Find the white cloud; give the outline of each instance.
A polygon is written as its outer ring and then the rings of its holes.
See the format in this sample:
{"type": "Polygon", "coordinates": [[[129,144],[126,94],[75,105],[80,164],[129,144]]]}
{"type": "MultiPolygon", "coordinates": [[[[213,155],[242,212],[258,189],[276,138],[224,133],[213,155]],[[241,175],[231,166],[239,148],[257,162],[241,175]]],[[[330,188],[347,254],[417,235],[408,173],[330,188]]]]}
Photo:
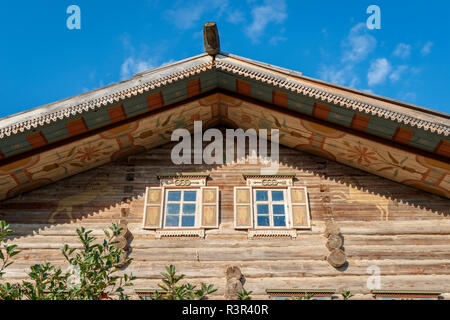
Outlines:
{"type": "Polygon", "coordinates": [[[174,60],[169,58],[167,52],[165,45],[161,44],[150,47],[146,44],[139,44],[137,49],[132,43],[130,36],[127,34],[123,34],[120,38],[123,46],[124,54],[124,60],[120,67],[120,80],[130,79],[134,74],[150,70],[166,64],[174,62],[174,60]],[[163,59],[169,59],[163,62],[163,59]]]}
{"type": "Polygon", "coordinates": [[[130,78],[135,74],[141,72],[151,69],[155,67],[153,63],[151,61],[147,60],[140,60],[133,57],[127,57],[121,66],[120,76],[121,80],[124,80],[130,78]]]}
{"type": "Polygon", "coordinates": [[[121,80],[124,80],[132,77],[134,74],[150,70],[159,67],[169,64],[174,62],[173,58],[163,63],[156,63],[156,59],[137,59],[133,57],[129,57],[122,63],[121,70],[120,74],[121,80]]]}
{"type": "Polygon", "coordinates": [[[421,51],[421,54],[424,56],[429,55],[431,53],[431,49],[434,44],[433,42],[429,41],[423,46],[423,47],[421,51]]]}
{"type": "Polygon", "coordinates": [[[237,24],[242,22],[245,20],[242,12],[238,10],[230,10],[230,11],[227,15],[227,21],[233,24],[237,24]]]}
{"type": "Polygon", "coordinates": [[[174,23],[177,28],[185,30],[193,27],[198,23],[205,13],[215,10],[216,12],[216,16],[220,16],[228,7],[228,1],[224,0],[216,0],[202,1],[196,0],[198,1],[181,1],[177,2],[174,9],[169,10],[165,13],[170,22],[174,23]]]}
{"type": "Polygon", "coordinates": [[[389,75],[389,79],[393,82],[399,81],[402,75],[402,74],[408,70],[408,66],[404,65],[402,65],[395,68],[395,70],[389,75]]]}
{"type": "Polygon", "coordinates": [[[347,85],[351,87],[356,87],[360,83],[359,79],[354,72],[352,66],[350,65],[343,66],[342,68],[337,68],[333,66],[325,65],[321,65],[318,73],[320,78],[325,81],[340,85],[347,85]]]}
{"type": "Polygon", "coordinates": [[[287,17],[286,9],[286,5],[284,0],[269,1],[265,0],[263,5],[257,6],[253,8],[251,12],[252,18],[252,22],[246,29],[246,33],[249,38],[254,42],[258,42],[268,24],[273,23],[281,24],[287,17]]]}
{"type": "MultiPolygon", "coordinates": [[[[359,23],[352,28],[342,44],[342,49],[340,63],[334,66],[326,65],[321,65],[318,72],[320,78],[326,81],[355,88],[361,83],[356,71],[357,64],[365,60],[372,51],[376,48],[377,42],[375,38],[368,33],[365,23],[359,23]]],[[[322,33],[326,34],[326,30],[322,29],[322,33]]]]}
{"type": "MultiPolygon", "coordinates": [[[[254,43],[258,42],[268,25],[272,23],[279,24],[283,22],[287,17],[286,6],[285,0],[265,0],[261,3],[252,0],[248,0],[247,3],[251,8],[250,12],[251,18],[246,17],[245,12],[239,9],[233,7],[230,0],[211,0],[207,1],[199,0],[193,0],[188,2],[182,1],[177,1],[172,9],[165,11],[165,17],[179,29],[186,30],[194,27],[198,27],[204,17],[208,15],[208,20],[218,20],[222,17],[228,22],[236,25],[243,24],[243,28],[245,33],[254,43]]],[[[272,44],[280,41],[284,41],[285,38],[280,36],[273,36],[271,39],[272,44]]]]}
{"type": "Polygon", "coordinates": [[[319,70],[319,77],[325,81],[331,82],[336,84],[345,85],[347,81],[347,73],[345,69],[339,69],[332,66],[328,66],[322,65],[319,70]]]}
{"type": "Polygon", "coordinates": [[[365,23],[359,23],[352,28],[348,36],[343,44],[344,49],[345,48],[342,59],[342,62],[360,62],[366,59],[369,54],[375,49],[377,44],[377,40],[372,36],[369,33],[365,23]]]}
{"type": "Polygon", "coordinates": [[[287,38],[282,36],[276,36],[272,37],[269,41],[270,44],[276,46],[279,42],[283,42],[287,40],[287,38]]]}
{"type": "Polygon", "coordinates": [[[392,68],[388,60],[384,58],[379,58],[371,63],[367,77],[369,86],[372,86],[377,85],[383,83],[386,79],[392,68]]]}
{"type": "Polygon", "coordinates": [[[401,43],[399,44],[398,44],[394,52],[393,51],[394,56],[404,59],[410,56],[411,50],[411,45],[405,44],[406,43],[401,43]]]}
{"type": "Polygon", "coordinates": [[[400,100],[405,101],[409,101],[407,102],[413,103],[415,102],[417,98],[417,94],[413,92],[408,92],[400,94],[400,100]]]}

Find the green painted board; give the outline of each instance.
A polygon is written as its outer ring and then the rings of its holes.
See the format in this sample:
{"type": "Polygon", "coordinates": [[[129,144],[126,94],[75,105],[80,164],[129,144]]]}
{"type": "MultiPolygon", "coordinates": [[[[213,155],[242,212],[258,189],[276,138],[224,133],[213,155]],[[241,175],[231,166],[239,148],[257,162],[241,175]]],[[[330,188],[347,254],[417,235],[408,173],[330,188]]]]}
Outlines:
{"type": "Polygon", "coordinates": [[[251,84],[251,94],[254,98],[270,103],[272,103],[272,96],[273,88],[260,84],[257,82],[252,81],[251,84]]]}
{"type": "Polygon", "coordinates": [[[411,128],[414,132],[414,135],[409,144],[413,146],[433,152],[436,148],[440,141],[442,140],[440,136],[435,134],[431,134],[429,131],[425,132],[421,130],[417,130],[417,128],[413,128],[409,127],[410,130],[411,128]]]}
{"type": "Polygon", "coordinates": [[[107,111],[107,107],[102,107],[95,110],[96,111],[90,110],[90,111],[83,114],[83,117],[88,128],[89,129],[91,129],[106,125],[110,122],[110,118],[108,113],[107,111]]]}
{"type": "Polygon", "coordinates": [[[392,139],[398,126],[398,122],[392,122],[388,120],[382,119],[375,117],[370,117],[370,121],[367,127],[366,128],[366,132],[371,133],[390,139],[392,139]]]}
{"type": "MultiPolygon", "coordinates": [[[[9,156],[31,149],[31,146],[26,138],[26,134],[22,134],[18,135],[13,135],[8,138],[9,139],[4,139],[0,140],[0,149],[1,149],[4,156],[9,156]]],[[[30,135],[30,132],[26,133],[30,135]]]]}
{"type": "Polygon", "coordinates": [[[328,115],[328,120],[339,124],[345,126],[350,126],[354,115],[354,112],[350,110],[335,106],[330,106],[330,111],[328,115]]]}
{"type": "Polygon", "coordinates": [[[139,114],[145,112],[149,110],[147,103],[147,96],[152,94],[156,92],[156,91],[152,92],[145,92],[144,94],[125,100],[123,103],[124,110],[127,117],[128,117],[139,114]]]}
{"type": "Polygon", "coordinates": [[[235,92],[236,90],[236,81],[234,77],[234,76],[228,74],[223,72],[218,72],[218,83],[219,87],[235,92]]]}
{"type": "Polygon", "coordinates": [[[187,82],[185,79],[184,81],[180,81],[173,83],[169,86],[164,87],[161,89],[165,105],[168,104],[174,103],[184,99],[187,97],[187,90],[186,86],[187,82]]]}

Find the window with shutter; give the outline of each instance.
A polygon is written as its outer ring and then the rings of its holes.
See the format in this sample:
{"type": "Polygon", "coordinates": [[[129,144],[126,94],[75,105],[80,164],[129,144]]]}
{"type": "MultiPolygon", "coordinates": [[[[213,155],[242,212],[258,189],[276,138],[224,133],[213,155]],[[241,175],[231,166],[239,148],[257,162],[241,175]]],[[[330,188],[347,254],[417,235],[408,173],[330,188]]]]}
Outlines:
{"type": "Polygon", "coordinates": [[[145,198],[143,224],[144,229],[152,229],[156,230],[156,237],[167,236],[197,236],[204,237],[205,233],[204,229],[218,228],[219,214],[219,187],[206,187],[206,175],[172,176],[166,175],[160,177],[162,187],[155,187],[147,188],[145,198]]]}
{"type": "Polygon", "coordinates": [[[293,187],[293,175],[266,176],[258,175],[244,175],[247,181],[247,186],[237,187],[234,188],[234,197],[235,229],[249,229],[249,238],[264,236],[284,236],[297,237],[297,229],[310,229],[310,221],[309,206],[306,187],[293,187]]]}

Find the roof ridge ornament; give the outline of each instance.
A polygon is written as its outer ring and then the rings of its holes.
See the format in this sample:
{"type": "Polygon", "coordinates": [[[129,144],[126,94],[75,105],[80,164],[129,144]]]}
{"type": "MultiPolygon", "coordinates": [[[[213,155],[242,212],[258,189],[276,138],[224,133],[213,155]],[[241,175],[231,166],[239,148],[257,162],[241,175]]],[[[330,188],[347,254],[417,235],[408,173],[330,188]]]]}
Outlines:
{"type": "Polygon", "coordinates": [[[220,51],[220,42],[218,30],[217,26],[215,22],[206,22],[203,26],[203,33],[205,52],[209,54],[210,55],[215,55],[219,53],[220,51]]]}

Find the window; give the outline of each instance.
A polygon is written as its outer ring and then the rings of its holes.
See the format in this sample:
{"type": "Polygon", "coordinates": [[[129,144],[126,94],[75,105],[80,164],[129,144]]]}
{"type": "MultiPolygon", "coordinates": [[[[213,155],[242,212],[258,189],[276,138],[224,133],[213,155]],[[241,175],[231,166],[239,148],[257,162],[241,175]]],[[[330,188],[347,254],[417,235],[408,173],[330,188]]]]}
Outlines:
{"type": "Polygon", "coordinates": [[[234,208],[235,218],[234,220],[236,229],[248,229],[248,234],[249,238],[264,236],[286,236],[297,237],[296,229],[310,229],[310,218],[308,198],[306,187],[293,186],[292,175],[280,177],[272,177],[252,175],[247,181],[247,186],[234,187],[234,208]]]}
{"type": "Polygon", "coordinates": [[[281,227],[283,228],[288,226],[287,208],[286,189],[254,189],[254,209],[256,214],[255,226],[259,228],[270,227],[281,227]]]}
{"type": "Polygon", "coordinates": [[[144,203],[143,226],[144,229],[157,231],[156,236],[196,236],[204,237],[204,229],[218,228],[219,202],[219,188],[206,186],[206,182],[204,177],[197,179],[192,179],[176,176],[176,178],[170,180],[166,175],[161,187],[148,187],[145,194],[144,203]]]}
{"type": "Polygon", "coordinates": [[[196,223],[198,190],[193,190],[189,189],[185,190],[176,190],[166,189],[166,200],[164,226],[167,228],[177,227],[182,228],[191,227],[195,227],[196,223]]]}

